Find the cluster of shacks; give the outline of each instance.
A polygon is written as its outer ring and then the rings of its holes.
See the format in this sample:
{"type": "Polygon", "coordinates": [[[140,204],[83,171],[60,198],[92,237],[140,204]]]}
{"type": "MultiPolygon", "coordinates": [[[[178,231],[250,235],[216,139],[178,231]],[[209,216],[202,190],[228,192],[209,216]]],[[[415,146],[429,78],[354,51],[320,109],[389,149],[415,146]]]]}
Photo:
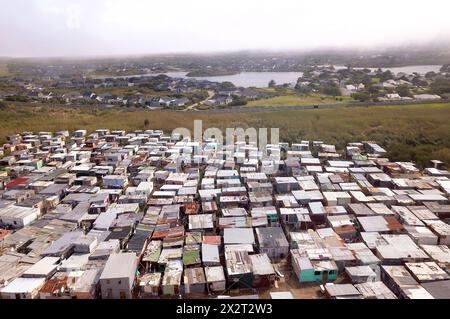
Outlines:
{"type": "Polygon", "coordinates": [[[159,130],[135,131],[131,133],[101,129],[89,133],[85,130],[35,133],[27,132],[10,136],[2,149],[0,180],[0,297],[5,298],[149,298],[179,295],[210,297],[247,293],[257,297],[261,287],[271,290],[273,298],[292,296],[285,282],[300,289],[305,282],[316,283],[329,298],[450,298],[450,227],[446,219],[450,217],[450,174],[438,160],[422,171],[411,162],[393,162],[386,158],[386,151],[373,141],[349,144],[342,150],[320,141],[270,144],[261,149],[245,141],[239,141],[232,145],[221,145],[216,140],[192,141],[177,134],[167,135],[159,130]]]}

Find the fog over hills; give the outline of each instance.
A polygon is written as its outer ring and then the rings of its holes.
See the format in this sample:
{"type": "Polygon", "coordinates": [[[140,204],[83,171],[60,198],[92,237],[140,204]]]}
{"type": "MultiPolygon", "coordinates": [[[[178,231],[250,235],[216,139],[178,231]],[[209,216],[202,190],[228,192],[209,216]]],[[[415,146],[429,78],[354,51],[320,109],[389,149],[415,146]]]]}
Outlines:
{"type": "Polygon", "coordinates": [[[440,0],[418,1],[398,1],[380,0],[375,3],[354,0],[338,1],[323,0],[311,1],[280,0],[275,3],[269,0],[187,1],[99,0],[95,1],[81,0],[62,1],[50,0],[25,0],[3,1],[0,16],[0,56],[17,57],[81,57],[131,55],[230,52],[247,50],[294,51],[307,51],[332,48],[340,50],[353,49],[371,50],[378,47],[407,46],[414,47],[421,44],[440,44],[450,38],[450,26],[448,22],[449,2],[440,0]]]}

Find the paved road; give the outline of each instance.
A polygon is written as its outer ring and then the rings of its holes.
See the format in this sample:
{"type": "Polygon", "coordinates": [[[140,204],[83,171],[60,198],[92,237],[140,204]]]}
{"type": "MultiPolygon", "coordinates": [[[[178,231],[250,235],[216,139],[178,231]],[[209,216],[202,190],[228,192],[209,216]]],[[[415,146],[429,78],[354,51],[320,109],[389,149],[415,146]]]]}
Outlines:
{"type": "Polygon", "coordinates": [[[207,93],[208,93],[208,97],[202,101],[199,102],[191,105],[184,109],[183,111],[195,110],[194,109],[195,107],[200,104],[200,105],[202,104],[211,98],[215,95],[215,92],[213,91],[208,90],[207,93]]]}

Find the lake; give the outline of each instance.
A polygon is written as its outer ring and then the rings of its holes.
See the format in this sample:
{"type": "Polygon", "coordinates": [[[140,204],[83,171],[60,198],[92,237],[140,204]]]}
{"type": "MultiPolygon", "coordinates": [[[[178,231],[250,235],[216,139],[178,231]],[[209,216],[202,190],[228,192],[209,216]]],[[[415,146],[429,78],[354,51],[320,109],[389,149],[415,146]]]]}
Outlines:
{"type": "MultiPolygon", "coordinates": [[[[187,72],[168,72],[166,73],[155,73],[127,76],[109,76],[108,78],[124,78],[148,76],[154,76],[164,74],[170,77],[175,78],[205,80],[213,82],[230,82],[239,87],[256,87],[261,88],[268,87],[269,81],[274,80],[277,84],[296,83],[299,77],[303,76],[303,72],[244,72],[233,75],[218,76],[198,77],[186,77],[187,72]]],[[[99,76],[98,78],[107,78],[106,76],[99,76]]]]}
{"type": "MultiPolygon", "coordinates": [[[[121,76],[115,76],[111,78],[125,78],[147,76],[155,76],[160,74],[164,74],[170,77],[175,78],[206,80],[213,82],[230,82],[239,87],[254,87],[261,88],[268,87],[269,81],[274,80],[279,85],[289,83],[296,83],[299,77],[303,76],[303,72],[243,72],[238,74],[221,76],[195,77],[186,77],[187,72],[177,71],[178,72],[157,73],[153,73],[137,75],[121,76]]],[[[403,72],[410,74],[416,72],[423,75],[430,71],[438,72],[442,65],[412,65],[414,66],[409,66],[389,68],[382,68],[383,70],[388,69],[395,73],[403,72]]],[[[335,66],[336,69],[347,68],[344,66],[335,66]]],[[[379,68],[367,68],[372,70],[376,70],[379,68]]],[[[107,78],[104,76],[102,77],[95,77],[98,78],[107,78]]]]}
{"type": "Polygon", "coordinates": [[[230,82],[239,87],[256,87],[261,88],[268,87],[269,81],[274,80],[277,84],[296,83],[299,77],[300,77],[304,74],[301,72],[243,72],[238,74],[232,75],[218,76],[196,77],[186,77],[187,72],[171,72],[167,73],[163,73],[171,77],[185,78],[201,80],[205,80],[213,82],[230,82]]]}

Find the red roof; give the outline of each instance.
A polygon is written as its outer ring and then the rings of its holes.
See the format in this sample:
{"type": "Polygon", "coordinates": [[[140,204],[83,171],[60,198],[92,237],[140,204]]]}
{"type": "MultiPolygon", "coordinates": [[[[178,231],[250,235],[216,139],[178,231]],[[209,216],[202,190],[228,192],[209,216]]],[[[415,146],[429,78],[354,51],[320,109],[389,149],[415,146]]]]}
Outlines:
{"type": "Polygon", "coordinates": [[[203,243],[206,244],[213,244],[220,245],[222,240],[222,237],[220,236],[203,236],[203,243]]]}
{"type": "Polygon", "coordinates": [[[22,177],[23,178],[19,178],[5,185],[6,187],[7,188],[11,188],[26,182],[27,180],[28,182],[28,178],[22,177]]]}
{"type": "Polygon", "coordinates": [[[2,240],[11,234],[13,232],[10,230],[0,229],[0,240],[2,240]]]}

